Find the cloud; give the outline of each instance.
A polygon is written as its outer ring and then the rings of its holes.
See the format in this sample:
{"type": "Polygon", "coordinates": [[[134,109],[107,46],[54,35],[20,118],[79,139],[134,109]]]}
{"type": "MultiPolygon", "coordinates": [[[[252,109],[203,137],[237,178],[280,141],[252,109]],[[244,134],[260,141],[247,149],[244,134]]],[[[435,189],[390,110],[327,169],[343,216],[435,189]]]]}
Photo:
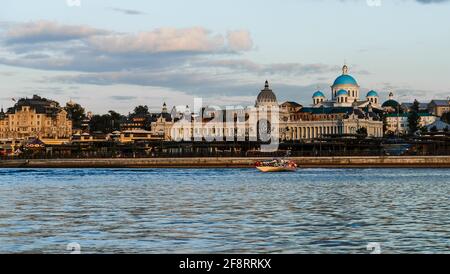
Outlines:
{"type": "Polygon", "coordinates": [[[252,49],[253,47],[253,42],[251,38],[251,36],[249,32],[245,30],[240,30],[238,31],[229,31],[227,35],[227,37],[230,49],[237,52],[242,51],[247,51],[252,49]]]}
{"type": "Polygon", "coordinates": [[[242,53],[251,49],[252,41],[248,31],[228,32],[226,36],[215,33],[202,27],[182,28],[161,28],[135,33],[121,33],[110,31],[100,30],[85,26],[77,26],[63,25],[53,22],[39,21],[31,23],[6,25],[7,30],[0,34],[0,42],[3,46],[0,53],[0,63],[12,66],[49,70],[92,72],[138,69],[146,68],[150,70],[163,69],[169,69],[175,66],[183,66],[201,56],[230,55],[242,53]]]}
{"type": "Polygon", "coordinates": [[[110,10],[121,13],[127,15],[146,15],[147,13],[140,11],[131,9],[115,8],[111,7],[110,10]]]}
{"type": "Polygon", "coordinates": [[[225,51],[224,39],[222,35],[214,35],[209,31],[200,27],[193,28],[178,29],[174,28],[161,28],[146,32],[142,32],[135,34],[114,34],[103,36],[99,36],[91,37],[88,42],[93,47],[102,51],[113,53],[124,53],[128,52],[139,53],[152,53],[175,52],[200,52],[204,53],[225,51]]]}
{"type": "Polygon", "coordinates": [[[107,33],[105,31],[85,26],[71,26],[59,24],[54,22],[41,20],[39,21],[15,25],[8,29],[6,36],[6,44],[27,43],[36,43],[47,42],[64,41],[73,40],[107,33]]]}
{"type": "Polygon", "coordinates": [[[272,75],[279,74],[293,76],[300,76],[338,71],[340,69],[335,66],[330,66],[323,64],[304,64],[292,62],[293,63],[277,63],[263,64],[257,63],[247,59],[220,59],[218,60],[209,60],[202,63],[202,65],[214,67],[219,67],[251,73],[261,76],[262,75],[272,75]]]}
{"type": "MultiPolygon", "coordinates": [[[[250,98],[256,95],[263,86],[265,78],[278,84],[280,98],[286,98],[290,95],[299,96],[299,91],[308,89],[307,96],[315,87],[296,85],[299,79],[316,77],[316,79],[333,71],[339,71],[339,68],[322,64],[306,64],[294,62],[261,64],[241,57],[255,48],[250,32],[245,30],[232,30],[224,34],[216,33],[202,27],[182,28],[161,28],[135,33],[122,33],[104,30],[99,30],[85,26],[80,29],[76,26],[61,25],[57,23],[40,21],[35,23],[12,24],[4,34],[0,34],[0,42],[3,46],[0,55],[0,64],[52,71],[38,83],[42,85],[80,85],[112,88],[119,85],[181,91],[186,94],[210,98],[243,97],[250,98]]],[[[131,94],[111,94],[110,100],[118,101],[126,101],[131,94]]]]}
{"type": "MultiPolygon", "coordinates": [[[[239,74],[217,73],[207,73],[208,69],[196,69],[194,70],[182,70],[162,72],[134,71],[91,73],[49,77],[45,80],[49,83],[78,84],[96,85],[101,86],[128,85],[148,87],[157,87],[174,90],[179,90],[189,94],[205,98],[233,96],[239,96],[255,98],[264,85],[264,78],[247,76],[239,77],[239,74]]],[[[281,81],[270,81],[270,85],[275,91],[279,100],[287,100],[309,99],[313,91],[319,86],[327,86],[330,84],[324,82],[307,85],[285,83],[282,79],[281,81]]]]}
{"type": "Polygon", "coordinates": [[[135,96],[125,96],[117,95],[115,96],[110,96],[109,98],[113,99],[111,100],[122,101],[127,101],[137,99],[137,97],[135,96]]]}
{"type": "Polygon", "coordinates": [[[415,0],[418,2],[422,4],[431,4],[440,3],[449,2],[450,0],[415,0]]]}
{"type": "Polygon", "coordinates": [[[16,74],[15,72],[5,71],[0,71],[0,76],[10,77],[16,75],[16,74]]]}

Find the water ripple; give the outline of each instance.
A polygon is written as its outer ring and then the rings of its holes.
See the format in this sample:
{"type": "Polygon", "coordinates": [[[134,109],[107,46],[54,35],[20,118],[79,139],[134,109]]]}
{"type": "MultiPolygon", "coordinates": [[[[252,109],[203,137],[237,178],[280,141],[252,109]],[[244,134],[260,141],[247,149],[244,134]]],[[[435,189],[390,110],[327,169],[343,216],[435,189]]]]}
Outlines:
{"type": "Polygon", "coordinates": [[[367,253],[366,246],[368,242],[379,242],[384,253],[450,253],[450,169],[303,169],[296,173],[265,174],[249,169],[0,169],[0,252],[29,253],[65,253],[66,244],[74,241],[80,243],[84,253],[203,253],[207,252],[282,253],[367,253]]]}

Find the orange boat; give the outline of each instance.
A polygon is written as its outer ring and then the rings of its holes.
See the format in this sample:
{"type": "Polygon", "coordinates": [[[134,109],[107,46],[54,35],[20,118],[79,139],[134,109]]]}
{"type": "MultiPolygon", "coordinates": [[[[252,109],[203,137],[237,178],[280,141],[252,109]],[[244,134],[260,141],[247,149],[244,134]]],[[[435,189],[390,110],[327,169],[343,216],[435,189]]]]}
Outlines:
{"type": "Polygon", "coordinates": [[[292,171],[296,171],[297,167],[297,165],[294,161],[288,160],[274,159],[276,160],[264,161],[259,161],[255,163],[256,168],[261,171],[264,172],[281,172],[292,171]]]}

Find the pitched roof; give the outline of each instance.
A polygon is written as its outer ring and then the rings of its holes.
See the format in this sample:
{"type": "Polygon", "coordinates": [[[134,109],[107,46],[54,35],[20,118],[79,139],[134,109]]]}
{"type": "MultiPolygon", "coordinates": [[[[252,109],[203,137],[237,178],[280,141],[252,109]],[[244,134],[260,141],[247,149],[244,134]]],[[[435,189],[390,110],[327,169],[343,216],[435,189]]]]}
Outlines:
{"type": "Polygon", "coordinates": [[[7,113],[9,114],[13,114],[21,110],[23,106],[27,106],[33,109],[39,114],[55,115],[61,111],[62,109],[59,104],[58,102],[44,98],[43,98],[39,96],[35,95],[31,98],[23,98],[19,99],[17,103],[12,107],[8,109],[7,113]]]}
{"type": "MultiPolygon", "coordinates": [[[[419,108],[422,109],[427,109],[428,107],[428,103],[419,103],[419,108]]],[[[413,104],[414,103],[402,103],[401,106],[403,106],[407,108],[411,108],[413,104]]]]}
{"type": "Polygon", "coordinates": [[[431,128],[435,127],[439,130],[442,130],[446,128],[450,129],[450,124],[448,124],[440,120],[436,120],[435,122],[427,126],[426,126],[428,130],[431,130],[431,128]]]}
{"type": "Polygon", "coordinates": [[[296,107],[302,107],[302,105],[296,102],[292,101],[287,101],[281,104],[283,105],[288,104],[293,106],[296,107]]]}
{"type": "Polygon", "coordinates": [[[450,105],[450,101],[448,100],[433,100],[429,103],[432,104],[433,104],[437,106],[448,106],[450,105]]]}
{"type": "MultiPolygon", "coordinates": [[[[408,113],[399,113],[401,114],[394,113],[390,113],[385,115],[387,117],[408,117],[408,113]]],[[[424,117],[435,116],[429,113],[418,113],[419,117],[424,117]]]]}

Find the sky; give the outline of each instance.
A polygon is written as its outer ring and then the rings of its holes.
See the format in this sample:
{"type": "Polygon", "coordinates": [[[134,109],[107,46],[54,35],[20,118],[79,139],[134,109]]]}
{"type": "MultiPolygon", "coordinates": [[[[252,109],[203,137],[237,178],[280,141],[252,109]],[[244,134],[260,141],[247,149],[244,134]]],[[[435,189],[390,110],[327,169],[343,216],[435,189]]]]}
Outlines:
{"type": "Polygon", "coordinates": [[[378,91],[383,102],[392,91],[400,102],[407,102],[417,99],[423,103],[433,99],[444,99],[450,96],[450,0],[214,0],[168,0],[162,1],[144,0],[44,0],[36,1],[14,0],[0,0],[0,105],[6,108],[13,105],[13,98],[31,97],[34,93],[64,103],[72,99],[94,113],[104,113],[111,109],[126,114],[137,105],[147,105],[153,110],[159,110],[165,101],[169,105],[192,105],[194,97],[202,98],[204,104],[224,106],[231,105],[252,105],[267,79],[279,101],[296,101],[306,106],[312,103],[311,95],[318,88],[330,97],[330,88],[345,62],[349,67],[349,73],[357,79],[363,94],[372,89],[378,91]]]}

